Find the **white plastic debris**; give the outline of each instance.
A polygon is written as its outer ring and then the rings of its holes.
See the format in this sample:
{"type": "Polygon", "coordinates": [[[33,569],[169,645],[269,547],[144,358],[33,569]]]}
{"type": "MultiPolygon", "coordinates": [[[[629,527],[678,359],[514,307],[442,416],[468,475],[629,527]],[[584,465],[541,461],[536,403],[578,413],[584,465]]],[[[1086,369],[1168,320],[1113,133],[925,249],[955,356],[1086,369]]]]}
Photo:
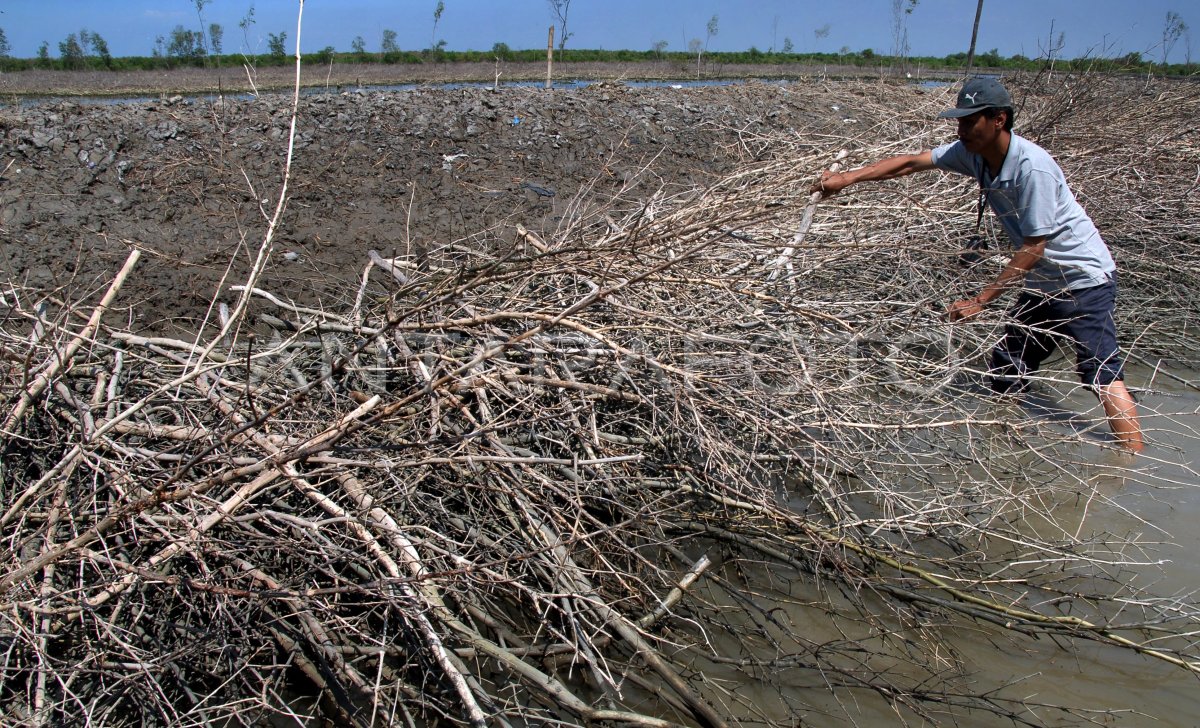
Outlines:
{"type": "Polygon", "coordinates": [[[452,171],[454,162],[461,158],[467,157],[469,155],[465,153],[456,153],[458,154],[444,155],[442,157],[443,161],[442,166],[443,170],[448,171],[452,171]]]}

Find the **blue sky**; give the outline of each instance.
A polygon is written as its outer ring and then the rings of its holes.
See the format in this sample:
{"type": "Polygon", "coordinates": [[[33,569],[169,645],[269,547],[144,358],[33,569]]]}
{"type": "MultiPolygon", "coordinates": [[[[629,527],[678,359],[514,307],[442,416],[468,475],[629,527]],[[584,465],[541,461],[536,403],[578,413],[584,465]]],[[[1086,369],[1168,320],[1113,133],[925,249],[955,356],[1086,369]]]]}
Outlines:
{"type": "MultiPolygon", "coordinates": [[[[670,50],[685,50],[691,38],[705,39],[708,19],[718,16],[718,33],[709,42],[710,51],[780,48],[788,38],[797,51],[836,51],[843,47],[889,53],[893,45],[892,0],[570,0],[568,47],[646,50],[663,40],[670,50]]],[[[1041,55],[1054,25],[1054,36],[1063,35],[1065,56],[1117,56],[1136,51],[1158,61],[1167,11],[1178,12],[1195,31],[1178,41],[1169,59],[1173,62],[1185,62],[1190,43],[1193,60],[1200,60],[1200,9],[1194,0],[985,0],[978,50],[998,49],[1002,55],[1041,55]]],[[[200,28],[193,0],[0,0],[0,21],[16,57],[32,57],[46,40],[54,57],[60,40],[84,28],[102,35],[114,55],[149,55],[158,35],[167,36],[176,25],[200,28]]],[[[362,36],[368,50],[378,50],[383,29],[395,30],[402,50],[430,47],[437,0],[306,0],[300,46],[307,53],[329,46],[346,52],[355,36],[362,36]]],[[[443,0],[445,7],[436,35],[452,50],[486,50],[501,41],[513,48],[543,48],[552,19],[547,0],[443,0]]],[[[295,46],[298,0],[211,0],[204,9],[204,23],[220,23],[224,29],[224,50],[265,52],[267,33],[287,33],[289,51],[295,46]],[[252,6],[254,22],[245,34],[239,26],[252,6]]],[[[976,0],[920,0],[908,20],[911,54],[941,56],[967,50],[976,0]]]]}

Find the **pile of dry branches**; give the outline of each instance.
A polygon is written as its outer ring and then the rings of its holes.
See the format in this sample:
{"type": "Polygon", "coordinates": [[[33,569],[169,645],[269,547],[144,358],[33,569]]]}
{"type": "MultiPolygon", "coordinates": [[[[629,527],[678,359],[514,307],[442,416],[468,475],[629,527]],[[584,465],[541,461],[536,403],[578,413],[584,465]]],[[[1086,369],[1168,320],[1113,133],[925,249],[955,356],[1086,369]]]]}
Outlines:
{"type": "MultiPolygon", "coordinates": [[[[358,289],[318,311],[248,283],[219,293],[211,327],[188,339],[144,336],[107,323],[102,314],[138,266],[135,252],[105,292],[65,299],[5,283],[2,318],[4,451],[0,475],[0,711],[6,724],[201,725],[325,718],[357,725],[611,723],[654,726],[821,720],[822,694],[876,694],[903,713],[933,721],[977,709],[1033,725],[1029,704],[969,686],[938,628],[970,619],[999,633],[1100,641],[1200,673],[1197,604],[1133,594],[1119,576],[1138,545],[1061,522],[1053,510],[1088,486],[1080,435],[977,397],[983,357],[1001,319],[951,328],[941,320],[942,305],[989,274],[961,270],[952,241],[975,222],[972,181],[932,177],[849,194],[813,210],[807,185],[846,145],[852,164],[937,143],[947,130],[928,121],[950,95],[935,90],[901,114],[881,101],[848,138],[744,139],[745,170],[701,191],[579,200],[556,234],[458,240],[413,261],[370,255],[358,289]],[[842,633],[826,640],[804,626],[820,615],[842,633]]],[[[1097,220],[1107,227],[1130,284],[1122,306],[1144,357],[1195,350],[1188,299],[1161,295],[1200,286],[1194,191],[1196,101],[1183,89],[1134,90],[1101,110],[1089,103],[1043,129],[1097,220]]],[[[1062,110],[1063,98],[1031,90],[1023,114],[1032,121],[1062,110]]]]}

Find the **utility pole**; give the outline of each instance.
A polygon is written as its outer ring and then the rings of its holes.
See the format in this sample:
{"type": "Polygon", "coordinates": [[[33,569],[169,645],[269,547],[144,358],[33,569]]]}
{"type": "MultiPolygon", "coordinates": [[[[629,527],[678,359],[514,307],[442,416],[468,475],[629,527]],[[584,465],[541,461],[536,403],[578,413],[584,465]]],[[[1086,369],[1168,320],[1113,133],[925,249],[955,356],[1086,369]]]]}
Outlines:
{"type": "Polygon", "coordinates": [[[984,0],[978,0],[977,8],[975,16],[972,34],[968,53],[966,71],[965,75],[969,77],[973,64],[977,38],[983,4],[984,0]]]}

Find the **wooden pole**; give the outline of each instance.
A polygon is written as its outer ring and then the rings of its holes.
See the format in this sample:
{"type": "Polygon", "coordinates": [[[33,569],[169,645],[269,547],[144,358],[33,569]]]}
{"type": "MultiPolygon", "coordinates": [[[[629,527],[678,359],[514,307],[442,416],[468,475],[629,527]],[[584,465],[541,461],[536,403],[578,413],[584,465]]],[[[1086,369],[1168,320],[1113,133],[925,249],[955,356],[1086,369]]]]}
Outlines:
{"type": "Polygon", "coordinates": [[[546,89],[552,89],[552,72],[553,56],[554,34],[554,26],[550,25],[548,33],[547,60],[547,73],[545,85],[546,89]]]}
{"type": "Polygon", "coordinates": [[[977,37],[982,10],[984,0],[978,0],[971,39],[967,60],[966,72],[965,75],[970,76],[973,64],[975,53],[977,37]]]}

